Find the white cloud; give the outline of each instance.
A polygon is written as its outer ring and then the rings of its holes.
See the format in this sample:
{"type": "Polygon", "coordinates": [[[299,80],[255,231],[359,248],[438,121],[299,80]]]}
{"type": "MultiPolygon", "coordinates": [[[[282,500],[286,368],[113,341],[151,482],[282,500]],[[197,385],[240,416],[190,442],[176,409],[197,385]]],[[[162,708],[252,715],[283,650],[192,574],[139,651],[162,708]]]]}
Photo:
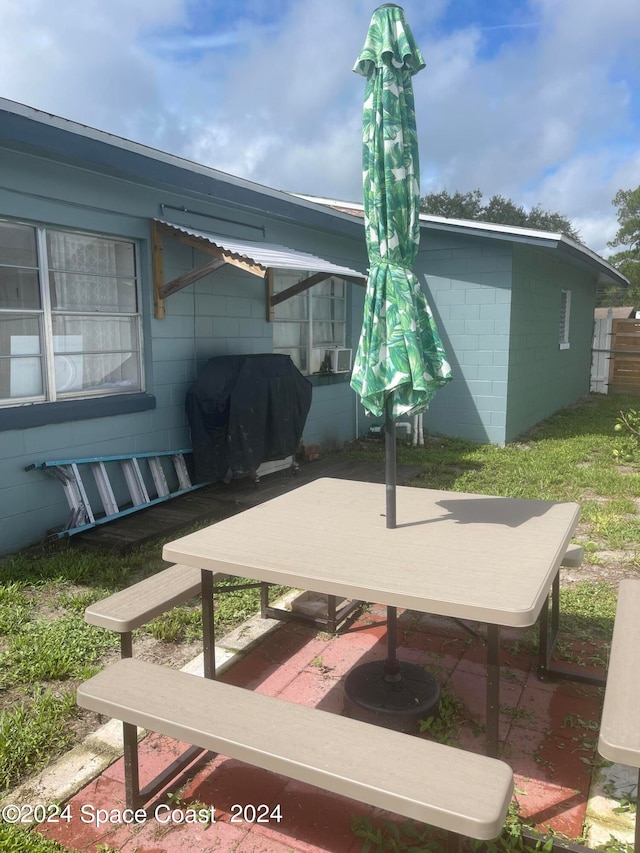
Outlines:
{"type": "MultiPolygon", "coordinates": [[[[238,0],[233,4],[216,0],[109,0],[60,0],[0,0],[0,95],[280,188],[360,200],[360,126],[364,80],[351,70],[365,37],[373,5],[362,0],[238,0]]],[[[428,65],[414,80],[421,151],[422,191],[482,188],[486,198],[497,192],[526,205],[538,204],[568,215],[591,247],[603,252],[617,225],[611,200],[618,189],[640,185],[640,104],[640,17],[634,0],[514,0],[504,21],[494,14],[487,24],[485,0],[470,0],[463,8],[477,17],[460,18],[462,5],[449,0],[405,0],[403,7],[428,65]]]]}

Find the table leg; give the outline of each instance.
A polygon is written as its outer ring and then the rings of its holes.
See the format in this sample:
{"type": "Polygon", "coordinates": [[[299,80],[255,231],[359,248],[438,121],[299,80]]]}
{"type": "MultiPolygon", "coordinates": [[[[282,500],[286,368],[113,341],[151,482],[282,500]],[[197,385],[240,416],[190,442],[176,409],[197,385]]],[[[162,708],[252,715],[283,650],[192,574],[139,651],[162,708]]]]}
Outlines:
{"type": "Polygon", "coordinates": [[[578,672],[573,669],[553,667],[551,663],[559,631],[560,607],[560,578],[559,571],[553,579],[551,593],[551,609],[548,595],[545,600],[540,613],[538,665],[538,676],[540,680],[546,681],[554,678],[570,680],[575,682],[599,686],[603,686],[606,681],[606,677],[578,672]]]}
{"type": "Polygon", "coordinates": [[[499,692],[500,670],[499,650],[500,642],[500,626],[489,624],[487,628],[487,680],[486,715],[487,755],[494,758],[498,756],[499,710],[499,692]]]}
{"type": "MultiPolygon", "coordinates": [[[[640,817],[636,811],[635,823],[634,844],[634,851],[640,851],[640,817]]],[[[640,770],[638,776],[637,791],[636,796],[638,797],[640,793],[640,770]]]]}
{"type": "Polygon", "coordinates": [[[202,612],[204,677],[212,679],[216,678],[215,654],[214,602],[213,597],[213,576],[212,572],[202,569],[202,612]]]}
{"type": "Polygon", "coordinates": [[[539,653],[538,668],[538,677],[542,680],[547,680],[550,669],[550,663],[556,643],[559,627],[559,572],[554,578],[552,585],[551,600],[551,620],[549,620],[549,596],[545,600],[540,615],[539,653]],[[551,621],[551,633],[549,629],[549,621],[551,621]]]}

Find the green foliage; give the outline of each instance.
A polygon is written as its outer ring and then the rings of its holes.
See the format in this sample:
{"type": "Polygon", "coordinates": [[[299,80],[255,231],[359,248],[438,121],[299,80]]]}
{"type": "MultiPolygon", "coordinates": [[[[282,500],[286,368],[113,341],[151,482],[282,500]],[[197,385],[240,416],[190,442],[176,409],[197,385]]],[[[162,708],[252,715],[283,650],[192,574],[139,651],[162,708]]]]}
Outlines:
{"type": "Polygon", "coordinates": [[[431,193],[421,199],[421,212],[441,217],[474,220],[482,219],[483,206],[482,201],[482,192],[478,189],[463,193],[457,191],[451,195],[446,189],[438,193],[431,193]]]}
{"type": "Polygon", "coordinates": [[[5,853],[74,853],[71,848],[63,847],[60,843],[44,838],[36,829],[13,825],[0,823],[0,849],[5,853]]]}
{"type": "Polygon", "coordinates": [[[598,306],[636,306],[640,304],[640,186],[632,190],[619,190],[612,202],[618,209],[618,217],[619,228],[614,239],[607,244],[612,248],[623,247],[621,251],[609,257],[608,261],[620,271],[629,281],[630,285],[610,285],[598,293],[597,302],[598,306]]]}
{"type": "Polygon", "coordinates": [[[400,825],[394,823],[390,821],[385,821],[380,825],[375,826],[368,817],[357,818],[351,817],[351,831],[357,837],[363,839],[362,853],[385,853],[385,851],[394,851],[394,853],[443,853],[445,847],[444,840],[436,841],[434,837],[434,832],[431,828],[425,827],[418,828],[414,822],[409,820],[400,825]]]}
{"type": "MultiPolygon", "coordinates": [[[[439,832],[409,820],[399,825],[388,820],[376,825],[367,817],[361,818],[351,817],[351,831],[355,836],[363,839],[362,853],[385,853],[389,851],[396,853],[440,853],[447,849],[446,838],[439,832]]],[[[517,804],[511,802],[502,833],[492,841],[469,840],[469,847],[476,853],[522,853],[526,850],[542,853],[552,853],[554,842],[553,836],[541,837],[534,842],[532,835],[525,840],[523,829],[525,825],[519,817],[517,804]]]]}
{"type": "Polygon", "coordinates": [[[596,850],[601,851],[605,851],[605,853],[634,853],[634,845],[623,841],[611,835],[608,841],[596,847],[596,850]]]}
{"type": "Polygon", "coordinates": [[[615,460],[619,463],[634,463],[638,461],[640,448],[639,440],[640,434],[640,413],[635,409],[629,409],[626,411],[621,411],[616,421],[614,428],[615,432],[620,434],[613,449],[613,455],[615,460]]]}
{"type": "Polygon", "coordinates": [[[51,691],[38,688],[32,696],[23,698],[22,702],[11,710],[0,712],[0,776],[6,788],[16,785],[25,774],[36,771],[45,766],[52,752],[67,748],[73,741],[74,736],[69,724],[69,719],[77,713],[75,691],[61,692],[58,696],[51,691]]]}
{"type": "Polygon", "coordinates": [[[3,686],[73,678],[87,678],[91,673],[90,666],[98,661],[104,652],[118,645],[117,638],[110,632],[88,625],[76,614],[54,620],[41,620],[26,622],[20,631],[9,639],[6,651],[0,655],[0,670],[3,674],[3,686]]]}
{"type": "Polygon", "coordinates": [[[463,724],[469,723],[469,716],[468,709],[463,702],[450,694],[446,690],[442,690],[437,715],[419,721],[419,733],[427,733],[435,740],[444,744],[451,744],[463,724]]]}
{"type": "Polygon", "coordinates": [[[20,630],[23,624],[30,620],[33,609],[33,601],[24,591],[20,584],[14,582],[0,587],[0,635],[11,635],[20,630]]]}
{"type": "Polygon", "coordinates": [[[145,630],[160,642],[168,643],[191,642],[202,638],[202,622],[200,606],[191,607],[177,607],[155,619],[146,626],[145,630]]]}
{"type": "Polygon", "coordinates": [[[608,244],[612,247],[624,246],[633,251],[640,251],[640,186],[632,190],[619,190],[613,200],[613,204],[618,208],[618,217],[619,229],[614,239],[608,244]]]}
{"type": "Polygon", "coordinates": [[[427,195],[421,199],[421,212],[433,215],[456,219],[477,220],[499,224],[531,228],[548,231],[561,232],[578,241],[580,237],[568,218],[559,213],[546,211],[538,204],[528,211],[522,206],[500,195],[493,195],[485,205],[481,189],[476,189],[463,193],[457,191],[452,194],[445,190],[427,195]]]}

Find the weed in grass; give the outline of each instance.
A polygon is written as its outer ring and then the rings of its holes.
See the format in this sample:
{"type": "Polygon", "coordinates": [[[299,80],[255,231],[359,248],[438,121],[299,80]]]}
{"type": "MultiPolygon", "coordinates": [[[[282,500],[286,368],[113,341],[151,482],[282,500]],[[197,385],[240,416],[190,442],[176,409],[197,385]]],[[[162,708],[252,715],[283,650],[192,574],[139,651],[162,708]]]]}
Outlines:
{"type": "Polygon", "coordinates": [[[5,853],[74,853],[74,849],[64,847],[57,842],[45,838],[34,828],[8,824],[0,823],[0,849],[5,853]]]}
{"type": "MultiPolygon", "coordinates": [[[[448,691],[443,689],[441,695],[437,714],[419,721],[419,733],[428,733],[434,740],[444,744],[451,744],[462,726],[471,722],[468,708],[462,701],[451,695],[448,691]]],[[[479,728],[478,723],[473,723],[475,729],[479,728]]]]}
{"type": "Polygon", "coordinates": [[[605,581],[597,582],[583,581],[560,588],[560,606],[562,613],[562,632],[565,637],[587,640],[611,640],[617,601],[617,591],[613,585],[605,581]]]}
{"type": "Polygon", "coordinates": [[[70,745],[73,741],[73,734],[68,723],[70,718],[78,712],[74,691],[67,691],[57,695],[50,690],[45,691],[37,689],[31,698],[24,698],[19,706],[0,713],[0,776],[6,789],[18,783],[25,774],[39,770],[48,762],[50,755],[70,745]]]}
{"type": "Polygon", "coordinates": [[[34,606],[33,599],[26,594],[20,584],[14,582],[0,587],[0,635],[11,635],[19,631],[22,625],[31,619],[34,606]]]}
{"type": "Polygon", "coordinates": [[[58,620],[48,621],[40,620],[29,622],[22,626],[21,632],[10,638],[7,649],[0,657],[0,671],[4,672],[3,679],[5,687],[21,683],[31,684],[41,681],[47,682],[75,677],[80,678],[85,677],[91,664],[96,663],[107,649],[117,647],[119,641],[112,634],[102,629],[87,625],[79,617],[71,615],[58,620]]]}
{"type": "Polygon", "coordinates": [[[169,643],[192,642],[202,639],[202,621],[200,608],[188,608],[183,606],[175,608],[169,612],[155,619],[146,626],[145,631],[160,642],[169,643]]]}
{"type": "Polygon", "coordinates": [[[93,589],[76,592],[66,590],[60,593],[58,597],[58,602],[59,606],[73,613],[83,615],[87,607],[108,596],[110,592],[106,589],[93,589]]]}
{"type": "MultiPolygon", "coordinates": [[[[397,853],[438,853],[447,849],[446,840],[441,833],[433,829],[417,825],[411,819],[401,824],[385,821],[376,826],[368,817],[362,818],[351,817],[351,831],[355,836],[363,839],[362,851],[375,851],[379,853],[390,851],[397,853]]],[[[539,853],[552,853],[554,842],[554,836],[541,837],[534,844],[533,835],[525,841],[523,830],[528,825],[521,820],[517,804],[511,802],[502,832],[496,839],[488,841],[468,840],[469,848],[477,853],[522,853],[526,850],[535,851],[539,853]]]]}
{"type": "Polygon", "coordinates": [[[520,707],[513,707],[502,705],[500,707],[500,712],[514,722],[520,722],[524,720],[528,721],[532,721],[535,719],[535,715],[531,709],[527,709],[520,707]]]}
{"type": "Polygon", "coordinates": [[[625,842],[611,834],[609,840],[603,844],[597,846],[596,850],[605,852],[606,853],[634,853],[634,845],[630,843],[625,842]]]}

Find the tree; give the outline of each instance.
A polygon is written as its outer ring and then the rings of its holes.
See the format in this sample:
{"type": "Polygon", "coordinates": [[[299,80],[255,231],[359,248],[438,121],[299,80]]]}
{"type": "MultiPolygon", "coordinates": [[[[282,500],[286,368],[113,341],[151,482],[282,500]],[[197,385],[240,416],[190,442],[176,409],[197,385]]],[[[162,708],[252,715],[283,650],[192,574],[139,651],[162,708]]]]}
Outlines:
{"type": "Polygon", "coordinates": [[[463,194],[457,190],[452,196],[447,190],[429,194],[421,199],[421,211],[433,215],[444,216],[448,218],[468,219],[551,231],[560,231],[575,240],[581,240],[578,232],[574,229],[570,220],[562,214],[546,211],[539,205],[534,206],[530,211],[501,195],[493,195],[485,205],[483,201],[483,194],[479,188],[463,194]]]}
{"type": "Polygon", "coordinates": [[[619,229],[614,239],[607,244],[612,248],[624,247],[621,251],[609,257],[608,261],[620,271],[631,283],[628,287],[611,287],[598,294],[598,305],[605,306],[627,305],[640,308],[640,186],[633,190],[619,190],[612,202],[618,209],[619,229]]]}
{"type": "Polygon", "coordinates": [[[439,193],[432,193],[421,199],[421,211],[436,216],[456,219],[469,219],[476,220],[481,218],[482,206],[482,193],[478,188],[463,194],[457,191],[451,196],[446,189],[439,193]]]}

